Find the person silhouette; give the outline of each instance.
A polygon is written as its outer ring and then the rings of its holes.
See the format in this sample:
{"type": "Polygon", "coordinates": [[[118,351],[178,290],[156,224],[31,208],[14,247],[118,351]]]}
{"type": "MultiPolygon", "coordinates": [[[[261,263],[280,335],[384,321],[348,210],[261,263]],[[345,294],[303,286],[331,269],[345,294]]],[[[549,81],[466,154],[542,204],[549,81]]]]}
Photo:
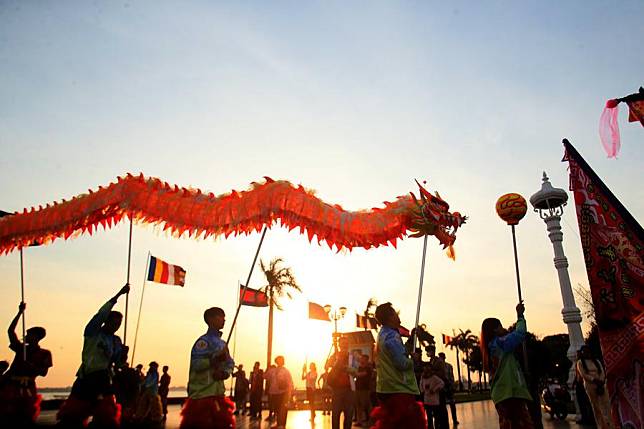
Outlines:
{"type": "Polygon", "coordinates": [[[112,310],[119,297],[129,292],[131,286],[127,284],[120,289],[118,293],[104,304],[88,323],[85,328],[81,364],[70,394],[59,410],[57,416],[60,424],[64,427],[85,427],[91,415],[94,426],[110,428],[120,426],[120,406],[116,401],[112,382],[113,368],[123,366],[127,361],[128,347],[123,345],[120,338],[115,334],[121,325],[123,317],[121,313],[112,310]]]}
{"type": "Polygon", "coordinates": [[[39,343],[46,335],[46,330],[42,327],[34,327],[27,329],[24,344],[18,339],[15,331],[18,321],[26,309],[26,304],[22,301],[19,305],[18,312],[10,324],[8,330],[10,349],[16,354],[7,372],[3,376],[3,382],[0,391],[0,421],[7,424],[11,427],[24,427],[32,425],[36,420],[40,412],[41,395],[38,394],[35,379],[39,376],[43,377],[47,375],[49,368],[53,366],[51,352],[41,348],[39,343]]]}
{"type": "Polygon", "coordinates": [[[225,394],[224,380],[230,377],[234,368],[234,361],[230,355],[226,342],[221,339],[222,334],[221,330],[225,324],[225,313],[221,308],[213,307],[205,311],[203,317],[208,329],[206,333],[198,338],[192,347],[188,385],[188,398],[182,407],[180,429],[230,429],[235,427],[235,417],[233,416],[234,404],[225,394]]]}

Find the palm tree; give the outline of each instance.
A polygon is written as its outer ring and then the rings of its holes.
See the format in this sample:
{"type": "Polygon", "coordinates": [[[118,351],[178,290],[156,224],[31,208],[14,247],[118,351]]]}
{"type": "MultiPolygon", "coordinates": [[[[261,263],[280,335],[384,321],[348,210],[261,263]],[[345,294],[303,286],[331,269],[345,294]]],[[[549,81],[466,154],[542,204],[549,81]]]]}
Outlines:
{"type": "Polygon", "coordinates": [[[461,378],[460,364],[459,353],[459,348],[460,348],[458,340],[458,336],[454,336],[448,344],[447,344],[450,349],[455,349],[456,351],[457,372],[458,378],[459,391],[462,391],[463,389],[461,378]]]}
{"type": "Polygon", "coordinates": [[[468,385],[471,386],[471,376],[470,367],[468,364],[470,351],[478,344],[478,337],[472,334],[472,331],[468,329],[464,331],[459,329],[460,332],[454,337],[450,343],[450,348],[456,348],[459,380],[459,386],[462,391],[462,385],[460,371],[460,362],[458,356],[459,350],[465,354],[463,361],[466,365],[468,380],[468,385]]]}
{"type": "Polygon", "coordinates": [[[298,285],[290,267],[281,267],[280,265],[284,262],[282,258],[275,258],[266,266],[262,260],[260,260],[260,266],[267,280],[267,284],[260,289],[267,295],[269,303],[268,338],[267,355],[267,368],[271,365],[272,351],[273,327],[273,312],[274,306],[279,310],[283,310],[278,300],[285,296],[289,299],[293,299],[291,290],[301,292],[300,286],[298,285]]]}
{"type": "Polygon", "coordinates": [[[483,377],[482,372],[483,368],[482,361],[482,355],[480,345],[474,342],[474,340],[478,340],[478,336],[472,335],[470,339],[471,341],[471,347],[469,351],[469,355],[467,358],[467,362],[465,362],[468,366],[468,368],[475,372],[478,372],[479,377],[479,384],[483,389],[483,377]]]}
{"type": "MultiPolygon", "coordinates": [[[[469,363],[471,353],[474,348],[476,348],[479,343],[479,340],[477,336],[471,333],[469,329],[464,332],[462,332],[464,337],[462,347],[463,345],[463,350],[466,356],[465,358],[469,363]]],[[[468,377],[468,385],[470,386],[472,385],[471,380],[471,366],[467,363],[468,377]]]]}

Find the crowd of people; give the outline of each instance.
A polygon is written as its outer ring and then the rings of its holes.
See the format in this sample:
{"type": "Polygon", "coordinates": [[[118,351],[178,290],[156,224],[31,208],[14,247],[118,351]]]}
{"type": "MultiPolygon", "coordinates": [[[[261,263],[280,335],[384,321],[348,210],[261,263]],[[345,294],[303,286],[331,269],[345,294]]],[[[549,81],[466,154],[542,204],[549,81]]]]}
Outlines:
{"type": "MultiPolygon", "coordinates": [[[[400,317],[390,302],[376,307],[375,317],[380,326],[374,350],[351,349],[348,336],[335,336],[334,352],[325,362],[323,374],[319,375],[315,363],[303,366],[301,378],[305,383],[311,423],[315,422],[317,410],[331,415],[332,429],[348,429],[354,426],[381,429],[407,428],[412,429],[448,429],[450,413],[453,426],[458,425],[454,400],[455,382],[452,366],[431,345],[425,348],[427,359],[413,341],[404,344],[400,335],[400,317]]],[[[168,366],[164,366],[160,375],[158,362],[151,362],[145,375],[141,364],[131,369],[127,362],[128,349],[116,334],[122,322],[122,314],[112,309],[120,297],[130,291],[128,284],[102,306],[85,327],[81,362],[70,394],[57,413],[59,425],[66,428],[86,427],[89,420],[98,428],[137,427],[157,427],[166,419],[170,378],[168,366]]],[[[202,315],[208,330],[195,341],[191,351],[187,398],[181,410],[181,429],[230,429],[235,427],[236,416],[247,414],[253,420],[262,420],[263,398],[267,396],[268,421],[275,423],[273,429],[284,429],[294,391],[293,377],[285,365],[285,356],[280,356],[264,371],[256,361],[249,377],[241,364],[236,366],[221,335],[225,322],[225,311],[213,306],[202,315]],[[233,400],[226,395],[225,380],[231,377],[235,380],[233,400]]],[[[481,346],[485,370],[490,373],[492,399],[498,412],[500,429],[542,427],[529,410],[530,402],[538,401],[529,389],[521,365],[515,355],[527,332],[523,304],[517,304],[517,322],[511,330],[506,330],[497,318],[484,319],[481,331],[481,346]]],[[[37,392],[35,378],[45,376],[53,364],[51,353],[38,345],[47,334],[43,327],[29,328],[22,343],[14,331],[27,306],[22,302],[8,329],[11,350],[16,354],[12,363],[0,362],[0,418],[11,426],[26,427],[34,423],[39,414],[41,397],[37,392]]],[[[588,348],[581,348],[576,370],[587,392],[597,425],[602,429],[613,429],[604,383],[605,375],[601,363],[591,355],[588,348]]]]}

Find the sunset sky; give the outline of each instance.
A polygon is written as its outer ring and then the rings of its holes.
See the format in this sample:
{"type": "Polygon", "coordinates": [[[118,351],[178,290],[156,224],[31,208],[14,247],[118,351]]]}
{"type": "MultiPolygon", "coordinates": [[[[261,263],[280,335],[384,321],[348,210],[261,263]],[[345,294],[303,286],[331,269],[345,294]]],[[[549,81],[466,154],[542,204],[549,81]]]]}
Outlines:
{"type": "MultiPolygon", "coordinates": [[[[569,188],[561,139],[568,138],[637,220],[644,211],[644,131],[621,111],[622,150],[617,160],[607,159],[598,139],[598,120],[606,100],[632,93],[643,84],[644,3],[640,1],[502,2],[338,1],[310,2],[29,2],[0,0],[0,179],[3,210],[12,211],[70,197],[104,185],[129,171],[220,194],[269,176],[315,189],[319,198],[350,210],[376,207],[416,189],[413,179],[423,180],[470,220],[458,233],[454,263],[430,236],[421,319],[437,338],[459,328],[478,332],[483,318],[494,315],[511,324],[517,299],[510,230],[493,211],[496,198],[509,191],[529,197],[540,188],[542,171],[546,170],[554,186],[569,188]]],[[[276,316],[273,355],[282,354],[296,377],[306,359],[322,365],[330,346],[332,324],[306,320],[307,301],[349,307],[348,317],[338,325],[342,331],[354,330],[354,312],[362,312],[370,296],[400,308],[403,325],[412,326],[415,315],[423,240],[407,238],[394,248],[335,253],[277,225],[268,231],[260,256],[265,261],[280,256],[291,267],[303,291],[276,316]]],[[[135,362],[169,364],[174,386],[186,385],[191,344],[206,330],[201,313],[209,306],[223,306],[232,322],[239,283],[246,278],[260,235],[201,241],[173,238],[150,226],[134,226],[128,343],[132,345],[147,253],[187,269],[186,288],[147,284],[135,362]]],[[[27,324],[46,326],[48,334],[41,344],[53,352],[54,366],[39,386],[70,386],[80,362],[83,327],[100,306],[126,282],[128,227],[123,223],[111,230],[25,251],[27,324]]],[[[567,332],[561,317],[562,300],[544,223],[530,210],[517,229],[522,282],[529,330],[540,336],[567,332]]],[[[265,365],[267,309],[243,307],[234,348],[236,360],[249,368],[256,359],[265,365]]],[[[20,302],[19,255],[0,256],[0,327],[4,333],[20,302]]],[[[572,283],[588,286],[573,204],[567,206],[562,224],[572,283]]],[[[258,269],[249,286],[262,287],[265,281],[258,269]]],[[[0,358],[11,360],[13,354],[3,345],[0,358]]]]}

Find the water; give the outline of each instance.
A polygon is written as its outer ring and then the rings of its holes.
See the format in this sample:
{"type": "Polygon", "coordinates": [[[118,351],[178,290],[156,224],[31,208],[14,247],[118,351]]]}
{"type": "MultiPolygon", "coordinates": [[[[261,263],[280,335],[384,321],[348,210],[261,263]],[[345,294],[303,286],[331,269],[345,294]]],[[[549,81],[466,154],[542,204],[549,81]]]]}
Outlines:
{"type": "MultiPolygon", "coordinates": [[[[47,388],[45,389],[39,389],[39,393],[43,396],[43,400],[58,400],[65,399],[70,395],[71,388],[67,388],[53,389],[47,388]]],[[[169,392],[169,398],[182,397],[187,397],[187,392],[185,387],[172,387],[169,392]]]]}

